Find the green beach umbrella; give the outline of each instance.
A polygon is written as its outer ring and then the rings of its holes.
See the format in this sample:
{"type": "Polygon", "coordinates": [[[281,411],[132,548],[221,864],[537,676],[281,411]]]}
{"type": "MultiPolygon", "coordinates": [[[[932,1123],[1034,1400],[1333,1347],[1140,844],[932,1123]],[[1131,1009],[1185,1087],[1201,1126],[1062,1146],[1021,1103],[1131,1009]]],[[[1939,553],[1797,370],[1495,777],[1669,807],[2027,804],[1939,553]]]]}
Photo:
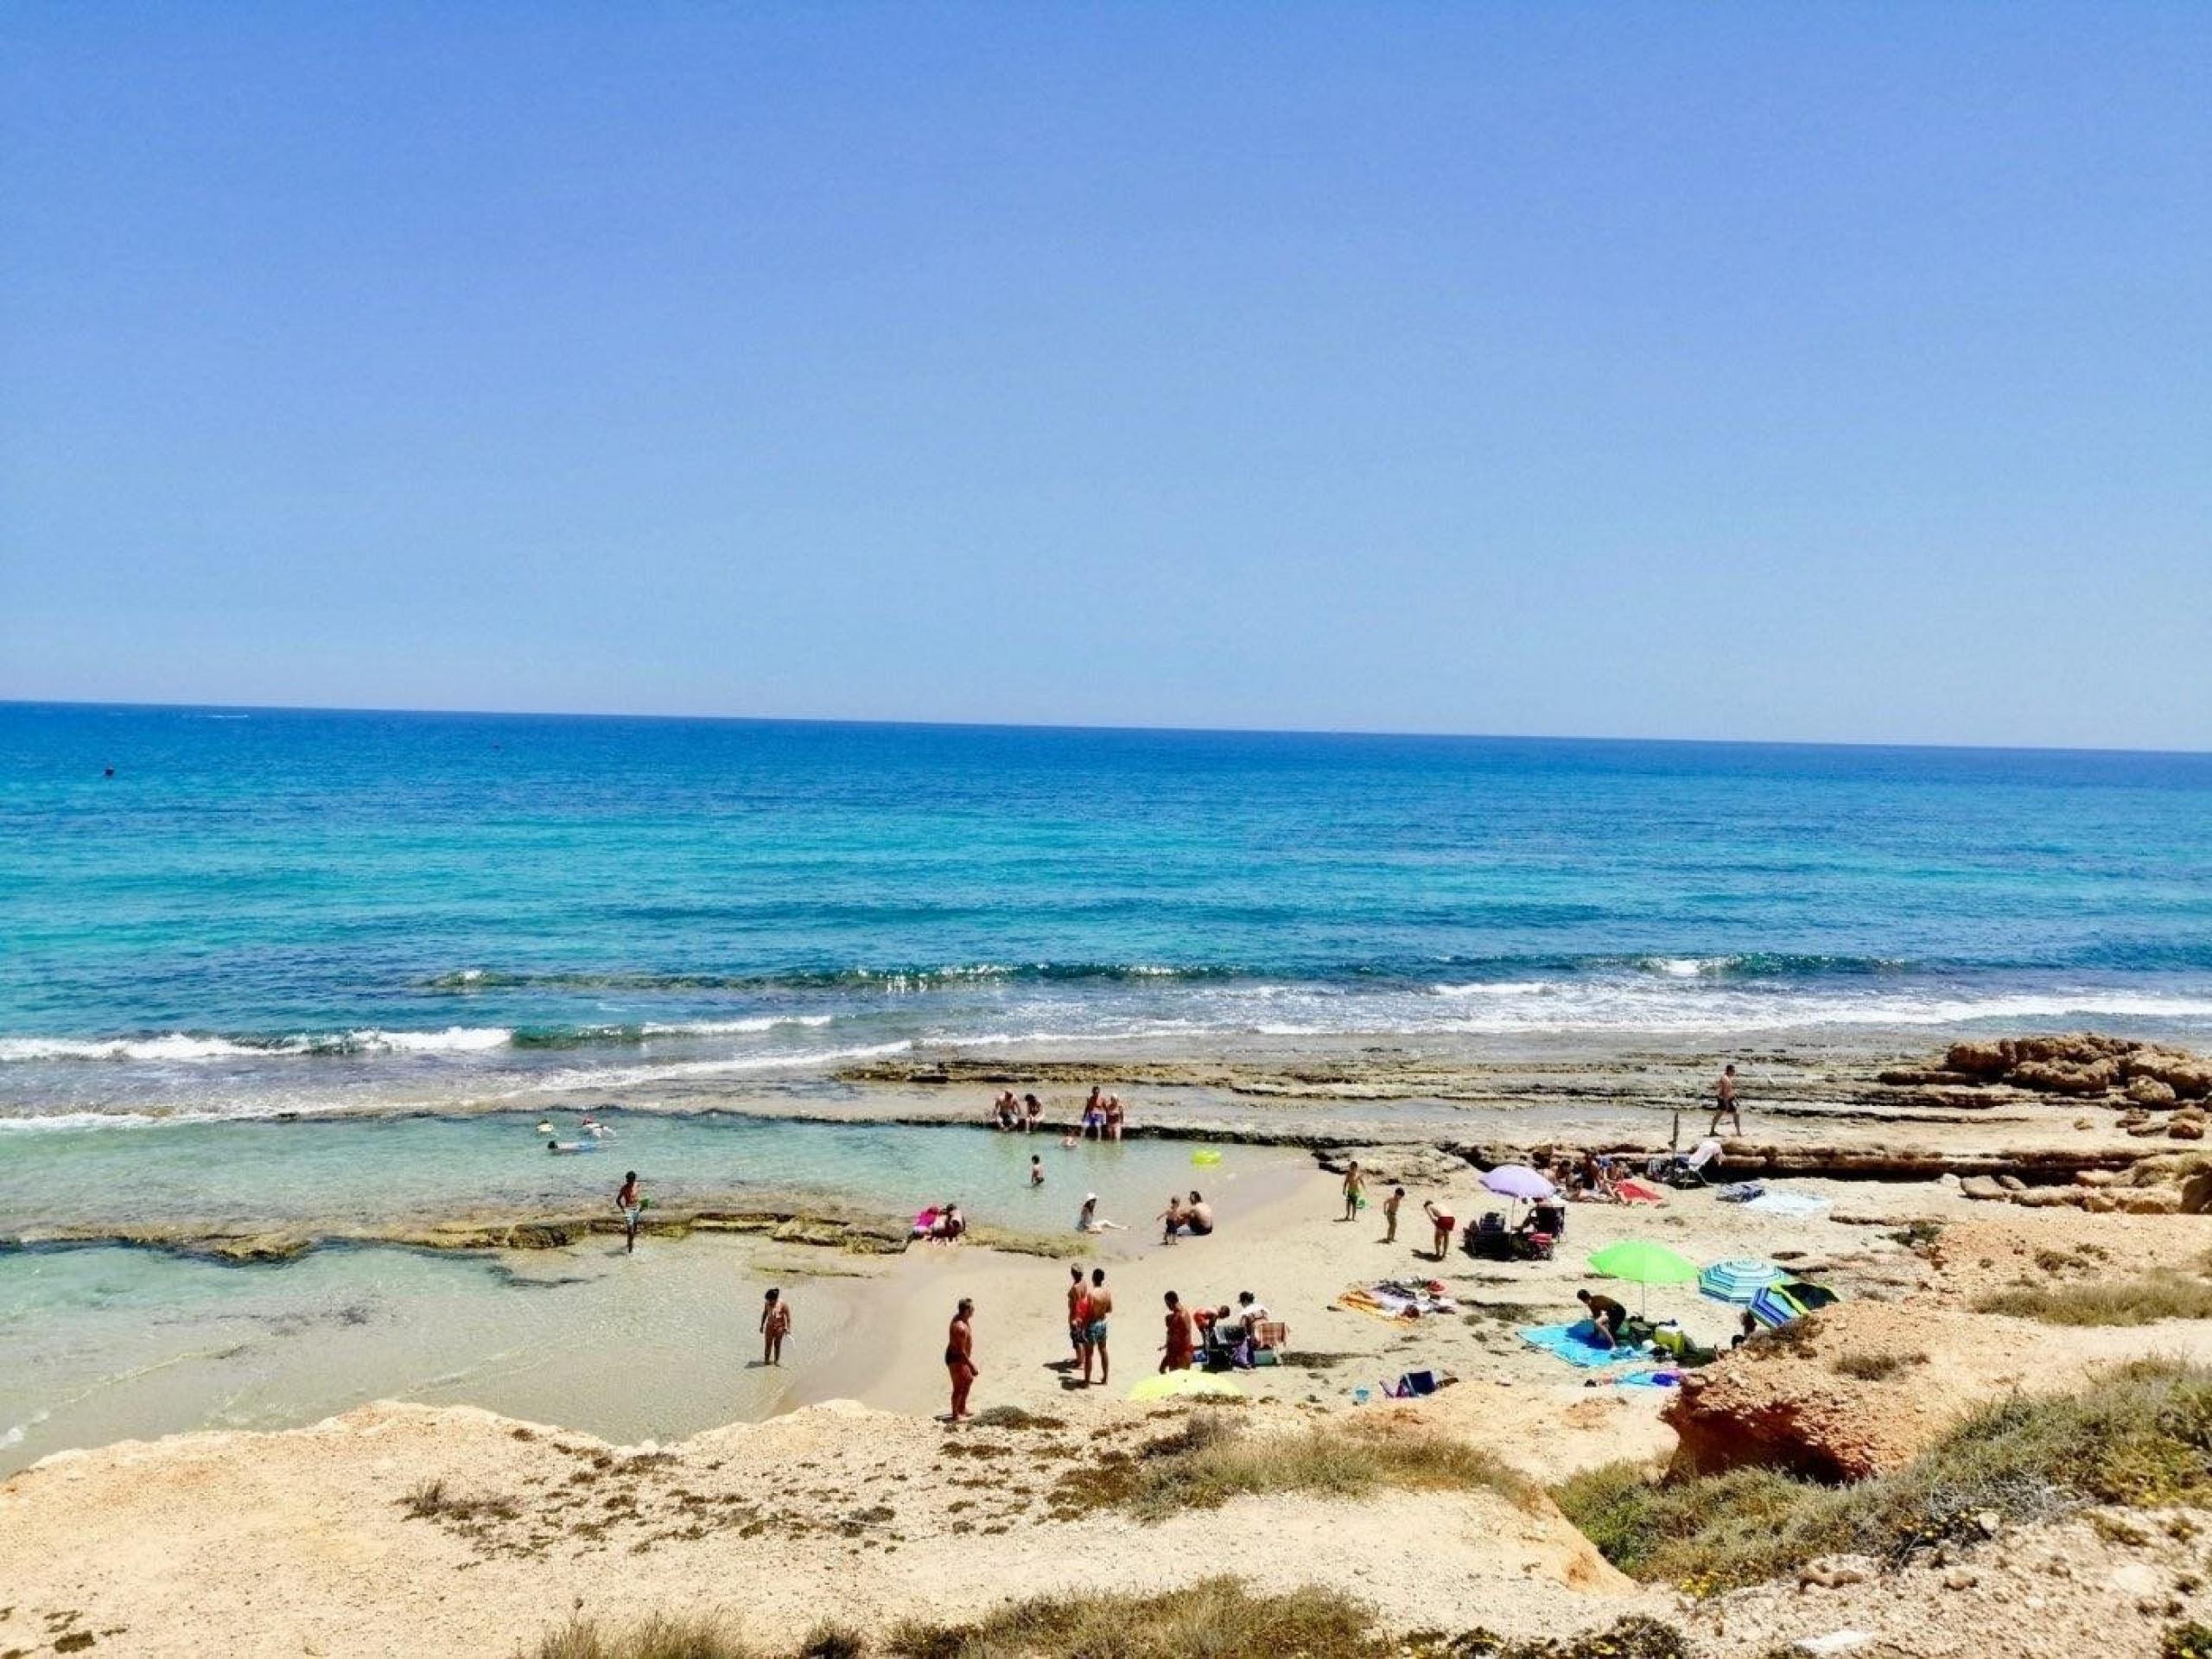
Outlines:
{"type": "MultiPolygon", "coordinates": [[[[1694,1262],[1662,1245],[1646,1241],[1620,1240],[1593,1253],[1586,1259],[1592,1270],[1602,1275],[1636,1283],[1639,1285],[1686,1283],[1698,1279],[1700,1270],[1694,1262]]],[[[1639,1298],[1639,1313],[1643,1306],[1643,1297],[1639,1298]]]]}
{"type": "Polygon", "coordinates": [[[1133,1401],[1151,1401],[1181,1395],[1217,1395],[1240,1398],[1245,1391],[1228,1377],[1194,1370],[1182,1370],[1157,1374],[1141,1381],[1127,1396],[1133,1401]]]}

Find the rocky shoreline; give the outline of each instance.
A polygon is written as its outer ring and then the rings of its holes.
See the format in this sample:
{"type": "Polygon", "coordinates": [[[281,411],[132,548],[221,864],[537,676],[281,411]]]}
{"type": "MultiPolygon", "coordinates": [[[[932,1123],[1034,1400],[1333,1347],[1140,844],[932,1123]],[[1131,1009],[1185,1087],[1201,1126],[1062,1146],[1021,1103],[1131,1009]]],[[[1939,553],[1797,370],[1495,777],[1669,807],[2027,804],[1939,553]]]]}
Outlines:
{"type": "MultiPolygon", "coordinates": [[[[814,1201],[689,1202],[652,1217],[663,1237],[728,1234],[892,1259],[852,1266],[883,1281],[866,1345],[885,1363],[853,1388],[870,1408],[818,1404],[673,1443],[613,1445],[466,1408],[369,1405],[308,1429],[206,1433],[60,1453],[0,1484],[0,1652],[448,1654],[458,1659],[527,1650],[571,1611],[623,1628],[662,1610],[733,1605],[747,1636],[788,1653],[832,1604],[866,1636],[917,1611],[954,1621],[985,1617],[1010,1599],[1100,1590],[1142,1597],[1226,1572],[1267,1595],[1318,1586],[1356,1599],[1410,1643],[1421,1630],[1471,1630],[1696,1659],[1788,1650],[1930,1658],[2000,1650],[2061,1659],[2088,1650],[2158,1653],[2178,1621],[2205,1617],[2212,1575],[2198,1529],[2204,1517],[2145,1497],[2138,1506],[2042,1505],[2014,1516],[1982,1495],[1938,1536],[1905,1538],[1894,1553],[1813,1553],[1786,1573],[1732,1583],[1636,1576],[1578,1529],[1567,1489],[1577,1480],[1732,1479],[1731,1503],[1907,1482],[1962,1417],[1994,1403],[2074,1395],[2145,1366],[2212,1368],[2212,1160],[2173,1125],[2190,1123],[2198,1062],[2125,1039],[2019,1039],[1762,1079],[1746,1135],[1726,1143],[1725,1173],[1786,1178],[1816,1212],[1793,1219],[1675,1193],[1662,1206],[1570,1205],[1571,1244],[1554,1261],[1489,1264],[1384,1245],[1374,1224],[1338,1220],[1337,1184],[1322,1171],[1357,1159],[1466,1216],[1486,1202],[1478,1171],[1559,1149],[1648,1150],[1670,1138],[1673,1113],[1702,1128],[1693,1088],[1710,1063],[1680,1057],[1560,1115],[1502,1071],[1481,1077],[1503,1104],[1485,1116],[1424,1086],[1389,1098],[1330,1096],[1353,1084],[1332,1064],[1255,1079],[1238,1067],[1018,1074],[1058,1095],[1109,1077],[1145,1091],[1140,1133],[1301,1147],[1315,1155],[1268,1205],[1211,1239],[1166,1247],[1126,1235],[1103,1257],[1128,1316],[1110,1395],[1072,1388],[1056,1363],[1065,1351],[1064,1270],[979,1232],[993,1249],[910,1252],[897,1223],[814,1201]],[[1292,1328],[1281,1366],[1242,1375],[1249,1457],[1351,1434],[1437,1437],[1506,1471],[1489,1489],[1260,1487],[1145,1521],[1113,1506],[1150,1460],[1208,1438],[1187,1427],[1189,1408],[1121,1398],[1131,1364],[1147,1375],[1165,1287],[1212,1299],[1255,1283],[1292,1328]],[[1663,1390],[1611,1386],[1524,1343],[1517,1327],[1573,1317],[1586,1252],[1611,1238],[1637,1236],[1697,1260],[1749,1255],[1819,1278],[1846,1300],[1663,1390]],[[973,1296],[981,1310],[988,1423],[934,1423],[944,1375],[932,1362],[954,1295],[973,1296]],[[1460,1299],[1461,1313],[1402,1327],[1338,1305],[1343,1288],[1383,1273],[1435,1274],[1460,1299]],[[2106,1323],[2053,1323],[2020,1308],[2048,1295],[2125,1297],[2152,1284],[2162,1297],[2141,1314],[2106,1323]],[[1354,1404],[1354,1392],[1418,1366],[1461,1380],[1424,1402],[1354,1404]],[[1407,1540],[1423,1541],[1421,1580],[1404,1582],[1407,1540]],[[1603,1646],[1633,1624],[1649,1649],[1603,1646]],[[1857,1632],[1852,1647],[1791,1647],[1857,1632]]],[[[619,1229],[607,1213],[452,1217],[378,1230],[91,1230],[15,1242],[37,1249],[105,1241],[243,1263],[376,1243],[444,1254],[571,1250],[619,1229]]],[[[821,1108],[823,1116],[969,1127],[997,1072],[880,1077],[821,1108]]],[[[1663,1313],[1723,1351],[1736,1311],[1699,1298],[1694,1287],[1649,1287],[1653,1318],[1663,1313]]],[[[1075,1242],[1036,1241],[1049,1254],[1078,1254],[1075,1242]]]]}

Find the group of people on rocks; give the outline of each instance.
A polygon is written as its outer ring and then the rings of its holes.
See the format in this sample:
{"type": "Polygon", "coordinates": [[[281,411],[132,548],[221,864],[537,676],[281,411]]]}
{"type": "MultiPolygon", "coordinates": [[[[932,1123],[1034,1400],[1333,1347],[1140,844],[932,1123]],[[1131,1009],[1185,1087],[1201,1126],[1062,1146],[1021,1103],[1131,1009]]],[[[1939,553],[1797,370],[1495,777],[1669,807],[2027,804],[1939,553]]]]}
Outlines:
{"type": "MultiPolygon", "coordinates": [[[[1077,1122],[1068,1128],[1065,1139],[1071,1145],[1079,1138],[1098,1141],[1122,1140],[1127,1120],[1127,1109],[1118,1095],[1108,1094],[1094,1084],[1077,1122]]],[[[1044,1105],[1033,1090],[1017,1096],[1012,1090],[1005,1090],[996,1097],[986,1122],[999,1131],[1028,1133],[1043,1128],[1044,1105]]]]}

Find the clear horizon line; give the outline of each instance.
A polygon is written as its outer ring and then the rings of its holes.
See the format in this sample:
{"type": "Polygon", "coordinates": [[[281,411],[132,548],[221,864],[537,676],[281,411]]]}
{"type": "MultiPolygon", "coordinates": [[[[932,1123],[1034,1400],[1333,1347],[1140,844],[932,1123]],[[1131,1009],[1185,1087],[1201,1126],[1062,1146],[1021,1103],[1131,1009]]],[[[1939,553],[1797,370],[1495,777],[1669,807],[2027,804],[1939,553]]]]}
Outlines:
{"type": "Polygon", "coordinates": [[[832,716],[392,706],[379,704],[149,702],[131,700],[0,696],[0,709],[41,709],[203,711],[302,715],[411,715],[495,720],[588,720],[736,724],[908,728],[920,729],[1271,737],[1351,738],[1513,743],[1667,744],[1683,746],[1969,752],[1999,753],[2212,757],[2212,749],[1945,741],[1720,737],[1489,732],[1370,728],[1325,728],[1136,724],[1109,721],[940,720],[832,716]]]}

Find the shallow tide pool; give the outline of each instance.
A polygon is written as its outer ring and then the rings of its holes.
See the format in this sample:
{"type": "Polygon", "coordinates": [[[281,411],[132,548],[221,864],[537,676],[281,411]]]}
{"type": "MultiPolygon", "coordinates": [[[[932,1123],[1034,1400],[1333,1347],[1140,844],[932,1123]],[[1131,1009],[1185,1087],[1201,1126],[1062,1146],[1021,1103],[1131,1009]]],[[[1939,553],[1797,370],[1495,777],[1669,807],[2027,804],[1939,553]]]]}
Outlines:
{"type": "MultiPolygon", "coordinates": [[[[324,1248],[288,1262],[235,1266],[121,1245],[31,1246],[0,1253],[0,1476],[62,1449],[199,1428],[277,1428],[310,1422],[376,1398],[469,1404],[627,1441],[674,1437],[855,1389],[884,1360],[885,1304],[922,1264],[714,1234],[659,1239],[648,1233],[633,1256],[610,1234],[554,1251],[441,1253],[377,1243],[324,1248]],[[798,1311],[786,1368],[760,1369],[755,1327],[763,1288],[782,1284],[798,1311]]],[[[550,1155],[532,1116],[368,1118],[20,1132],[0,1135],[0,1236],[31,1237],[63,1228],[232,1227],[353,1230],[458,1213],[528,1213],[605,1203],[628,1167],[665,1199],[786,1193],[900,1214],[953,1198],[977,1221],[1029,1232],[1069,1231],[1086,1192],[1141,1237],[1168,1192],[1201,1185],[1228,1222],[1311,1165],[1293,1152],[1154,1140],[1064,1147],[1059,1139],[955,1128],[810,1123],[728,1116],[670,1117],[607,1111],[620,1138],[594,1155],[550,1155]],[[1027,1185],[1033,1154],[1048,1168],[1043,1189],[1027,1185]]]]}

